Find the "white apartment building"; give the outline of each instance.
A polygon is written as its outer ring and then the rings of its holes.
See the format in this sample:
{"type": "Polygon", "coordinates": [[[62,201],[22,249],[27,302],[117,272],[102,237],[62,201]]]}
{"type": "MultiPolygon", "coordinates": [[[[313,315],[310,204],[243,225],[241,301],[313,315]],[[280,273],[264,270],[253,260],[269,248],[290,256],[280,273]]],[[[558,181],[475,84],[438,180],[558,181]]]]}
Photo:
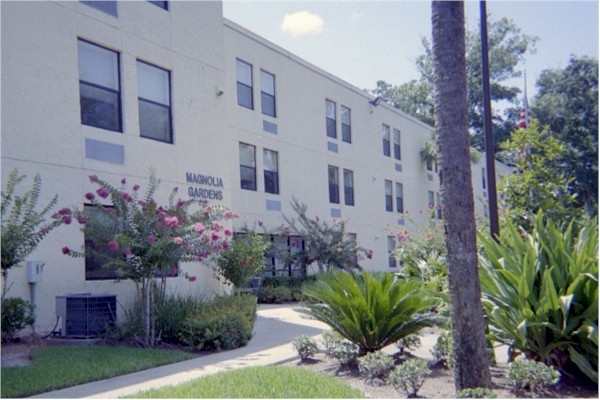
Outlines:
{"type": "MultiPolygon", "coordinates": [[[[1,1],[2,78],[1,169],[3,183],[14,167],[29,178],[20,188],[26,190],[36,172],[42,177],[42,206],[58,193],[60,207],[84,207],[84,194],[95,189],[87,177],[94,174],[117,185],[123,177],[144,187],[152,167],[161,181],[159,197],[165,203],[172,188],[178,186],[180,195],[206,198],[240,213],[235,228],[260,222],[268,229],[283,224],[283,215],[294,217],[290,204],[294,197],[308,206],[308,213],[324,219],[344,218],[348,230],[362,247],[373,250],[373,258],[359,261],[366,270],[394,271],[388,257],[396,231],[418,229],[403,213],[408,212],[417,226],[426,221],[418,212],[439,204],[439,184],[435,166],[422,162],[420,152],[430,138],[433,128],[387,105],[375,103],[372,96],[222,17],[222,2],[90,1],[1,1]]],[[[25,267],[9,271],[9,296],[35,300],[37,332],[50,332],[56,321],[55,297],[70,293],[112,293],[125,308],[134,294],[130,283],[98,278],[83,260],[62,255],[61,247],[81,248],[85,240],[76,224],[56,228],[29,258],[45,264],[35,283],[31,283],[25,267]]],[[[177,278],[169,280],[170,290],[195,291],[209,295],[224,291],[207,265],[185,263],[183,270],[198,277],[196,283],[177,278]]],[[[472,167],[474,193],[478,215],[486,214],[485,156],[472,167]]],[[[508,171],[503,165],[497,164],[498,175],[508,171]]],[[[272,273],[287,274],[291,271],[278,270],[272,273]]]]}

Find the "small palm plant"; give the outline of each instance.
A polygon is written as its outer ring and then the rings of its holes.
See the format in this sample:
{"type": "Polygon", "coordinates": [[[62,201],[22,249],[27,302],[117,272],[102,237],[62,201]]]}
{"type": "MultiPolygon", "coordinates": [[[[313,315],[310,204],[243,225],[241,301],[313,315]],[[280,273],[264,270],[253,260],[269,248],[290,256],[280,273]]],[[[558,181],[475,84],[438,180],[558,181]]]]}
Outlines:
{"type": "Polygon", "coordinates": [[[359,347],[359,356],[379,350],[409,335],[416,333],[423,328],[442,324],[447,320],[443,317],[430,313],[429,310],[437,305],[439,300],[424,290],[421,282],[415,279],[403,279],[391,274],[345,271],[340,270],[322,276],[318,282],[306,288],[305,295],[314,302],[307,303],[304,312],[327,324],[336,332],[359,347]]]}

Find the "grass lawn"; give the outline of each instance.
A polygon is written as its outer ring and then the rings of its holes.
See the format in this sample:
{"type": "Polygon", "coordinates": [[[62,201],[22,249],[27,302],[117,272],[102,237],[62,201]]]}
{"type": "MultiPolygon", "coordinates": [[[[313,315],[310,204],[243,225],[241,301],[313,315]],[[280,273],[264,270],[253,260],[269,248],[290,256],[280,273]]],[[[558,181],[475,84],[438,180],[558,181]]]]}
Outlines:
{"type": "Polygon", "coordinates": [[[250,367],[217,373],[200,378],[175,386],[169,386],[137,393],[128,398],[364,398],[360,391],[332,377],[295,367],[270,365],[270,366],[250,367]]]}
{"type": "Polygon", "coordinates": [[[10,398],[23,397],[94,381],[109,378],[188,359],[194,356],[181,351],[91,345],[89,346],[53,346],[32,348],[31,353],[33,360],[31,365],[23,367],[2,367],[1,372],[1,398],[10,398]]]}

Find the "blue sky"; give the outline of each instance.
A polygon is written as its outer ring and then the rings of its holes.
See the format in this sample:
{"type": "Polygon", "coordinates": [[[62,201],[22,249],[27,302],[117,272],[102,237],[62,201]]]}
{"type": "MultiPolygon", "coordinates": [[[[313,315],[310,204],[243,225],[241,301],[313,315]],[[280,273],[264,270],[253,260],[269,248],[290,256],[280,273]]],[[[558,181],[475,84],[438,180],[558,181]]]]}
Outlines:
{"type": "MultiPolygon", "coordinates": [[[[367,0],[290,1],[223,0],[224,16],[319,67],[362,89],[373,89],[380,79],[396,85],[419,77],[413,60],[422,53],[421,36],[431,37],[431,1],[367,0]]],[[[505,16],[513,20],[523,33],[539,37],[534,54],[528,54],[518,68],[527,71],[527,93],[530,98],[536,93],[535,83],[541,71],[550,68],[563,68],[568,65],[571,54],[598,58],[599,38],[598,18],[599,19],[598,1],[500,1],[488,0],[487,9],[493,21],[505,16]]],[[[465,7],[468,30],[479,30],[479,1],[466,1],[465,7]]],[[[523,78],[508,83],[522,87],[523,78]]]]}

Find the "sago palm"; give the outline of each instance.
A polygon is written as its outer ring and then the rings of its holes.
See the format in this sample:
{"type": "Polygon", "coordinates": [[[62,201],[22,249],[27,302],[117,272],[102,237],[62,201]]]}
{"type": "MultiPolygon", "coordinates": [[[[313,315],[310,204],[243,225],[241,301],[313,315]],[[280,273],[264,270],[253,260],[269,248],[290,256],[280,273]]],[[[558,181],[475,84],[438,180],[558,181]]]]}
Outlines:
{"type": "Polygon", "coordinates": [[[415,279],[403,279],[391,274],[371,274],[365,271],[359,272],[335,271],[330,274],[324,275],[313,285],[306,288],[305,293],[313,302],[306,303],[304,312],[325,323],[345,338],[359,346],[359,356],[378,350],[420,330],[425,327],[438,325],[445,322],[445,318],[428,312],[440,302],[434,295],[423,290],[422,283],[415,279]]]}

